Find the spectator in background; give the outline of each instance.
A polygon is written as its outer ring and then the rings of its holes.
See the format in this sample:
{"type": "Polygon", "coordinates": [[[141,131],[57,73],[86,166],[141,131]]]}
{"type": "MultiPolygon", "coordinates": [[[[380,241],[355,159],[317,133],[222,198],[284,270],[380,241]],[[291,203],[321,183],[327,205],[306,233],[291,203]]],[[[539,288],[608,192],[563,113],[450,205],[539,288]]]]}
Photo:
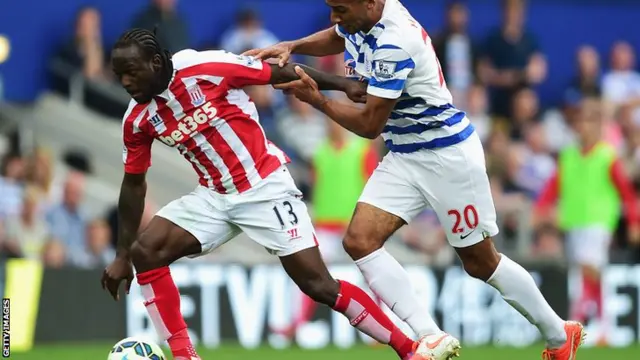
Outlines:
{"type": "Polygon", "coordinates": [[[620,210],[623,206],[627,216],[630,240],[636,244],[640,239],[640,220],[638,212],[638,205],[634,190],[614,149],[603,141],[603,127],[604,113],[600,99],[587,98],[582,102],[579,114],[573,126],[576,132],[578,140],[577,144],[563,149],[559,157],[558,170],[546,185],[536,205],[535,214],[536,222],[556,222],[553,218],[549,219],[551,205],[558,200],[558,222],[562,230],[568,234],[567,247],[570,262],[581,270],[582,280],[582,294],[572,306],[572,318],[583,322],[588,319],[594,319],[605,328],[598,329],[597,336],[604,336],[607,332],[606,324],[602,324],[602,292],[600,280],[601,269],[609,263],[609,249],[613,234],[620,218],[620,210]]]}
{"type": "Polygon", "coordinates": [[[541,124],[532,124],[527,127],[525,131],[525,142],[522,165],[516,179],[520,188],[532,199],[536,199],[545,184],[555,171],[555,162],[549,153],[547,148],[544,129],[541,124]]]}
{"type": "Polygon", "coordinates": [[[293,96],[288,97],[289,102],[289,106],[283,109],[278,115],[277,128],[278,126],[279,136],[293,153],[287,152],[290,156],[297,156],[308,164],[311,163],[312,158],[318,147],[324,140],[327,134],[327,122],[324,115],[316,110],[310,105],[299,100],[293,96]]]}
{"type": "Polygon", "coordinates": [[[251,8],[247,8],[242,10],[237,14],[236,25],[224,33],[221,38],[221,49],[237,54],[240,54],[250,49],[254,49],[265,48],[277,43],[278,39],[269,31],[262,26],[261,20],[257,12],[251,8]]]}
{"type": "Polygon", "coordinates": [[[105,66],[105,54],[103,46],[101,28],[101,16],[97,9],[92,7],[84,7],[77,13],[75,33],[73,37],[59,51],[57,58],[67,64],[81,70],[84,76],[89,79],[96,80],[100,80],[105,79],[108,75],[105,66]]]}
{"type": "Polygon", "coordinates": [[[27,165],[27,181],[33,186],[37,188],[41,197],[39,205],[41,211],[44,211],[52,205],[59,196],[60,190],[54,180],[54,169],[53,158],[51,152],[43,148],[36,148],[29,158],[27,165]]]}
{"type": "Polygon", "coordinates": [[[516,92],[512,98],[512,115],[507,125],[510,129],[509,133],[512,140],[521,141],[524,139],[524,130],[528,127],[538,122],[540,113],[539,100],[536,92],[529,88],[522,88],[516,92]]]}
{"type": "Polygon", "coordinates": [[[591,46],[583,46],[578,49],[576,57],[577,74],[568,89],[566,90],[565,97],[574,96],[582,97],[589,96],[600,96],[601,91],[600,88],[601,77],[600,60],[599,55],[596,50],[591,46]]]}
{"type": "Polygon", "coordinates": [[[621,106],[629,106],[634,108],[633,115],[633,119],[636,124],[640,125],[640,89],[640,74],[635,69],[635,54],[631,45],[625,42],[619,42],[613,45],[611,53],[611,68],[609,72],[605,74],[602,80],[602,90],[604,98],[609,101],[617,108],[621,106]]]}
{"type": "Polygon", "coordinates": [[[152,31],[157,27],[157,36],[161,45],[173,54],[179,51],[190,47],[190,43],[187,24],[183,17],[177,12],[176,5],[177,0],[152,0],[151,4],[141,12],[135,16],[132,27],[141,28],[152,31]]]}
{"type": "Polygon", "coordinates": [[[540,83],[545,79],[547,70],[546,60],[542,54],[536,36],[525,29],[525,0],[502,0],[503,12],[503,23],[501,28],[494,31],[488,36],[483,47],[484,51],[479,62],[479,78],[491,88],[491,110],[494,114],[504,117],[509,117],[513,97],[519,88],[523,86],[532,86],[540,83]]]}
{"type": "Polygon", "coordinates": [[[433,40],[434,48],[440,62],[442,70],[446,80],[448,89],[450,90],[459,108],[466,108],[467,99],[466,99],[468,91],[475,79],[475,64],[476,56],[473,44],[467,30],[468,20],[468,10],[464,2],[460,0],[452,0],[447,3],[447,8],[445,28],[433,40]]]}
{"type": "Polygon", "coordinates": [[[47,214],[47,218],[53,239],[61,242],[66,248],[68,259],[76,259],[81,258],[85,251],[86,237],[86,220],[81,208],[81,203],[84,197],[85,178],[83,173],[73,171],[69,173],[63,188],[63,195],[61,203],[53,206],[47,214]]]}
{"type": "Polygon", "coordinates": [[[42,261],[45,267],[58,269],[64,267],[66,263],[66,253],[64,245],[60,242],[55,240],[51,240],[44,244],[42,255],[42,261]]]}
{"type": "Polygon", "coordinates": [[[87,269],[93,269],[105,267],[115,258],[115,251],[110,242],[111,238],[111,231],[106,221],[101,219],[97,219],[92,221],[88,224],[86,237],[87,241],[83,255],[81,253],[76,254],[77,257],[69,259],[69,262],[75,266],[87,269]]]}
{"type": "Polygon", "coordinates": [[[534,235],[533,248],[532,255],[537,258],[543,260],[561,260],[564,258],[564,254],[562,242],[563,239],[562,234],[556,227],[550,224],[545,224],[535,230],[534,235]]]}
{"type": "Polygon", "coordinates": [[[467,97],[467,106],[465,109],[467,116],[470,120],[483,143],[487,141],[492,131],[492,120],[489,114],[488,101],[488,96],[486,88],[482,85],[477,83],[470,87],[467,97]]]}
{"type": "Polygon", "coordinates": [[[23,195],[23,180],[25,172],[25,163],[23,158],[19,154],[11,153],[5,156],[1,164],[0,191],[0,220],[6,219],[7,217],[16,216],[21,212],[23,195]]]}
{"type": "Polygon", "coordinates": [[[44,245],[50,238],[50,234],[47,223],[38,208],[41,197],[39,189],[33,186],[27,186],[24,193],[24,199],[21,214],[7,219],[5,227],[5,231],[7,242],[14,244],[19,249],[21,256],[30,259],[40,259],[44,245]]]}

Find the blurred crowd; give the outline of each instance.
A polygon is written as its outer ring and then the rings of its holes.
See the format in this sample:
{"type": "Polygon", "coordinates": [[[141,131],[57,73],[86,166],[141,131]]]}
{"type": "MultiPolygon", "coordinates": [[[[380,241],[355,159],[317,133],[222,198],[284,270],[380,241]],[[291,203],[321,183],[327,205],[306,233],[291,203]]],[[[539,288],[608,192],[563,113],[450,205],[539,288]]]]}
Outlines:
{"type": "MultiPolygon", "coordinates": [[[[597,101],[602,120],[598,135],[615,148],[635,188],[640,184],[640,74],[637,70],[635,48],[623,41],[612,44],[608,54],[600,54],[587,43],[575,51],[575,78],[566,87],[557,107],[543,108],[536,91],[537,85],[544,83],[547,76],[547,66],[544,46],[526,26],[527,8],[523,0],[504,0],[502,4],[502,22],[487,34],[470,36],[467,29],[472,17],[463,1],[447,1],[446,24],[443,29],[434,29],[423,23],[429,31],[456,106],[466,111],[485,145],[487,165],[501,227],[500,246],[516,248],[524,233],[528,238],[526,253],[531,258],[564,259],[564,238],[550,211],[543,216],[531,216],[541,193],[555,172],[558,152],[576,140],[575,124],[584,113],[585,100],[597,101]]],[[[0,191],[2,230],[4,248],[19,256],[43,258],[50,265],[65,263],[83,267],[103,265],[113,254],[112,247],[116,225],[113,211],[101,219],[86,219],[77,207],[83,191],[83,172],[72,172],[64,179],[51,179],[51,163],[44,151],[37,151],[28,157],[7,154],[3,163],[0,191]]],[[[306,104],[264,86],[246,88],[258,108],[260,119],[270,139],[288,153],[293,160],[292,169],[299,186],[310,201],[314,203],[315,157],[317,149],[327,142],[339,148],[352,136],[306,104]]],[[[112,83],[108,62],[109,48],[101,40],[99,10],[90,7],[79,10],[75,34],[62,43],[56,58],[79,68],[87,79],[112,83]]],[[[450,264],[455,257],[433,212],[427,210],[397,234],[408,250],[421,252],[425,262],[436,265],[450,264]]],[[[175,0],[152,0],[148,7],[132,19],[131,26],[156,29],[164,46],[173,52],[192,46],[187,30],[187,19],[175,9],[175,0]]],[[[262,25],[259,14],[248,8],[239,12],[235,25],[219,36],[217,44],[205,47],[222,49],[236,53],[277,43],[279,39],[262,25]]],[[[638,248],[628,235],[623,213],[613,247],[628,255],[622,260],[633,261],[638,248]]],[[[343,55],[319,59],[296,58],[325,71],[344,74],[343,55]]],[[[369,145],[375,159],[384,156],[385,149],[377,139],[369,145]]],[[[371,156],[367,155],[363,162],[371,163],[371,156]]]]}

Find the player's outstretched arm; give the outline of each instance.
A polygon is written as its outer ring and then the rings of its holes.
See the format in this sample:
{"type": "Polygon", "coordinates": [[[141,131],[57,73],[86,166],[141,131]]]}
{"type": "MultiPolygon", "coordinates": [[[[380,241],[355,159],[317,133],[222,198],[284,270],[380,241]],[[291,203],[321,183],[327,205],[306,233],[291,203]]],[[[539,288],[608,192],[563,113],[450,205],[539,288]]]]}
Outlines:
{"type": "Polygon", "coordinates": [[[326,90],[341,91],[347,94],[350,99],[355,102],[364,102],[366,99],[366,84],[355,80],[344,77],[323,72],[307,66],[299,64],[288,64],[283,67],[275,65],[271,65],[271,77],[269,83],[276,85],[301,79],[296,71],[296,67],[302,68],[305,74],[315,81],[319,90],[326,90]]]}
{"type": "Polygon", "coordinates": [[[128,257],[129,251],[137,236],[143,213],[147,188],[146,179],[146,173],[139,174],[125,173],[122,182],[118,204],[118,218],[119,222],[118,233],[117,253],[119,257],[128,257]]]}
{"type": "Polygon", "coordinates": [[[291,54],[299,54],[319,57],[324,56],[338,54],[345,50],[345,43],[343,38],[336,32],[335,28],[331,28],[320,31],[304,38],[292,41],[285,41],[269,47],[261,49],[255,49],[247,51],[242,55],[252,56],[258,59],[264,60],[272,58],[279,58],[278,64],[281,67],[288,63],[291,54]]]}
{"type": "Polygon", "coordinates": [[[329,99],[320,92],[316,83],[301,67],[297,66],[294,68],[300,79],[300,80],[274,86],[277,88],[294,95],[301,100],[310,104],[327,115],[333,120],[348,130],[362,137],[373,139],[379,136],[382,132],[391,112],[395,106],[397,99],[392,99],[375,96],[369,94],[366,98],[366,104],[363,108],[329,99]]]}

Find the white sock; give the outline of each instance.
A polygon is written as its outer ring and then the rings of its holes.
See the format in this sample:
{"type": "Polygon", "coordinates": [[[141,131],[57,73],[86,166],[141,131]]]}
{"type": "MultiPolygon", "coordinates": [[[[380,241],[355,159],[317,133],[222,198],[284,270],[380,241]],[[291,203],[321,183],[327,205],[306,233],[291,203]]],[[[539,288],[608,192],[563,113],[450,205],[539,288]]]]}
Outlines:
{"type": "Polygon", "coordinates": [[[501,254],[501,259],[494,273],[487,282],[501,293],[503,299],[519,312],[532,324],[536,326],[546,341],[549,347],[558,347],[563,345],[567,341],[564,326],[565,322],[557,315],[544,298],[536,285],[534,280],[528,272],[521,266],[513,261],[503,254],[501,254]]]}
{"type": "Polygon", "coordinates": [[[382,248],[356,261],[355,262],[366,280],[369,287],[374,293],[379,298],[402,320],[406,322],[418,336],[428,335],[438,333],[440,329],[431,316],[425,306],[422,306],[410,282],[409,276],[402,266],[383,248],[382,248]]]}

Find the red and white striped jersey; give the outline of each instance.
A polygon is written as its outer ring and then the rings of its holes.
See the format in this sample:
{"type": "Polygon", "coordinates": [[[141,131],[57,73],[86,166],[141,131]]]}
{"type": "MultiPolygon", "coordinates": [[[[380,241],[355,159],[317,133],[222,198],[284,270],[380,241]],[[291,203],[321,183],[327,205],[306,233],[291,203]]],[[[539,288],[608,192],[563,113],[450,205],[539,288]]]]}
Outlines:
{"type": "Polygon", "coordinates": [[[221,51],[197,51],[188,49],[173,55],[174,75],[167,89],[147,104],[139,104],[132,100],[123,120],[123,137],[124,141],[123,158],[126,173],[144,173],[151,165],[151,146],[155,138],[171,147],[175,147],[190,162],[199,176],[200,184],[220,193],[241,193],[251,188],[289,160],[283,152],[267,140],[260,124],[257,109],[242,87],[249,85],[263,85],[269,82],[271,70],[268,64],[258,60],[221,51]]]}

